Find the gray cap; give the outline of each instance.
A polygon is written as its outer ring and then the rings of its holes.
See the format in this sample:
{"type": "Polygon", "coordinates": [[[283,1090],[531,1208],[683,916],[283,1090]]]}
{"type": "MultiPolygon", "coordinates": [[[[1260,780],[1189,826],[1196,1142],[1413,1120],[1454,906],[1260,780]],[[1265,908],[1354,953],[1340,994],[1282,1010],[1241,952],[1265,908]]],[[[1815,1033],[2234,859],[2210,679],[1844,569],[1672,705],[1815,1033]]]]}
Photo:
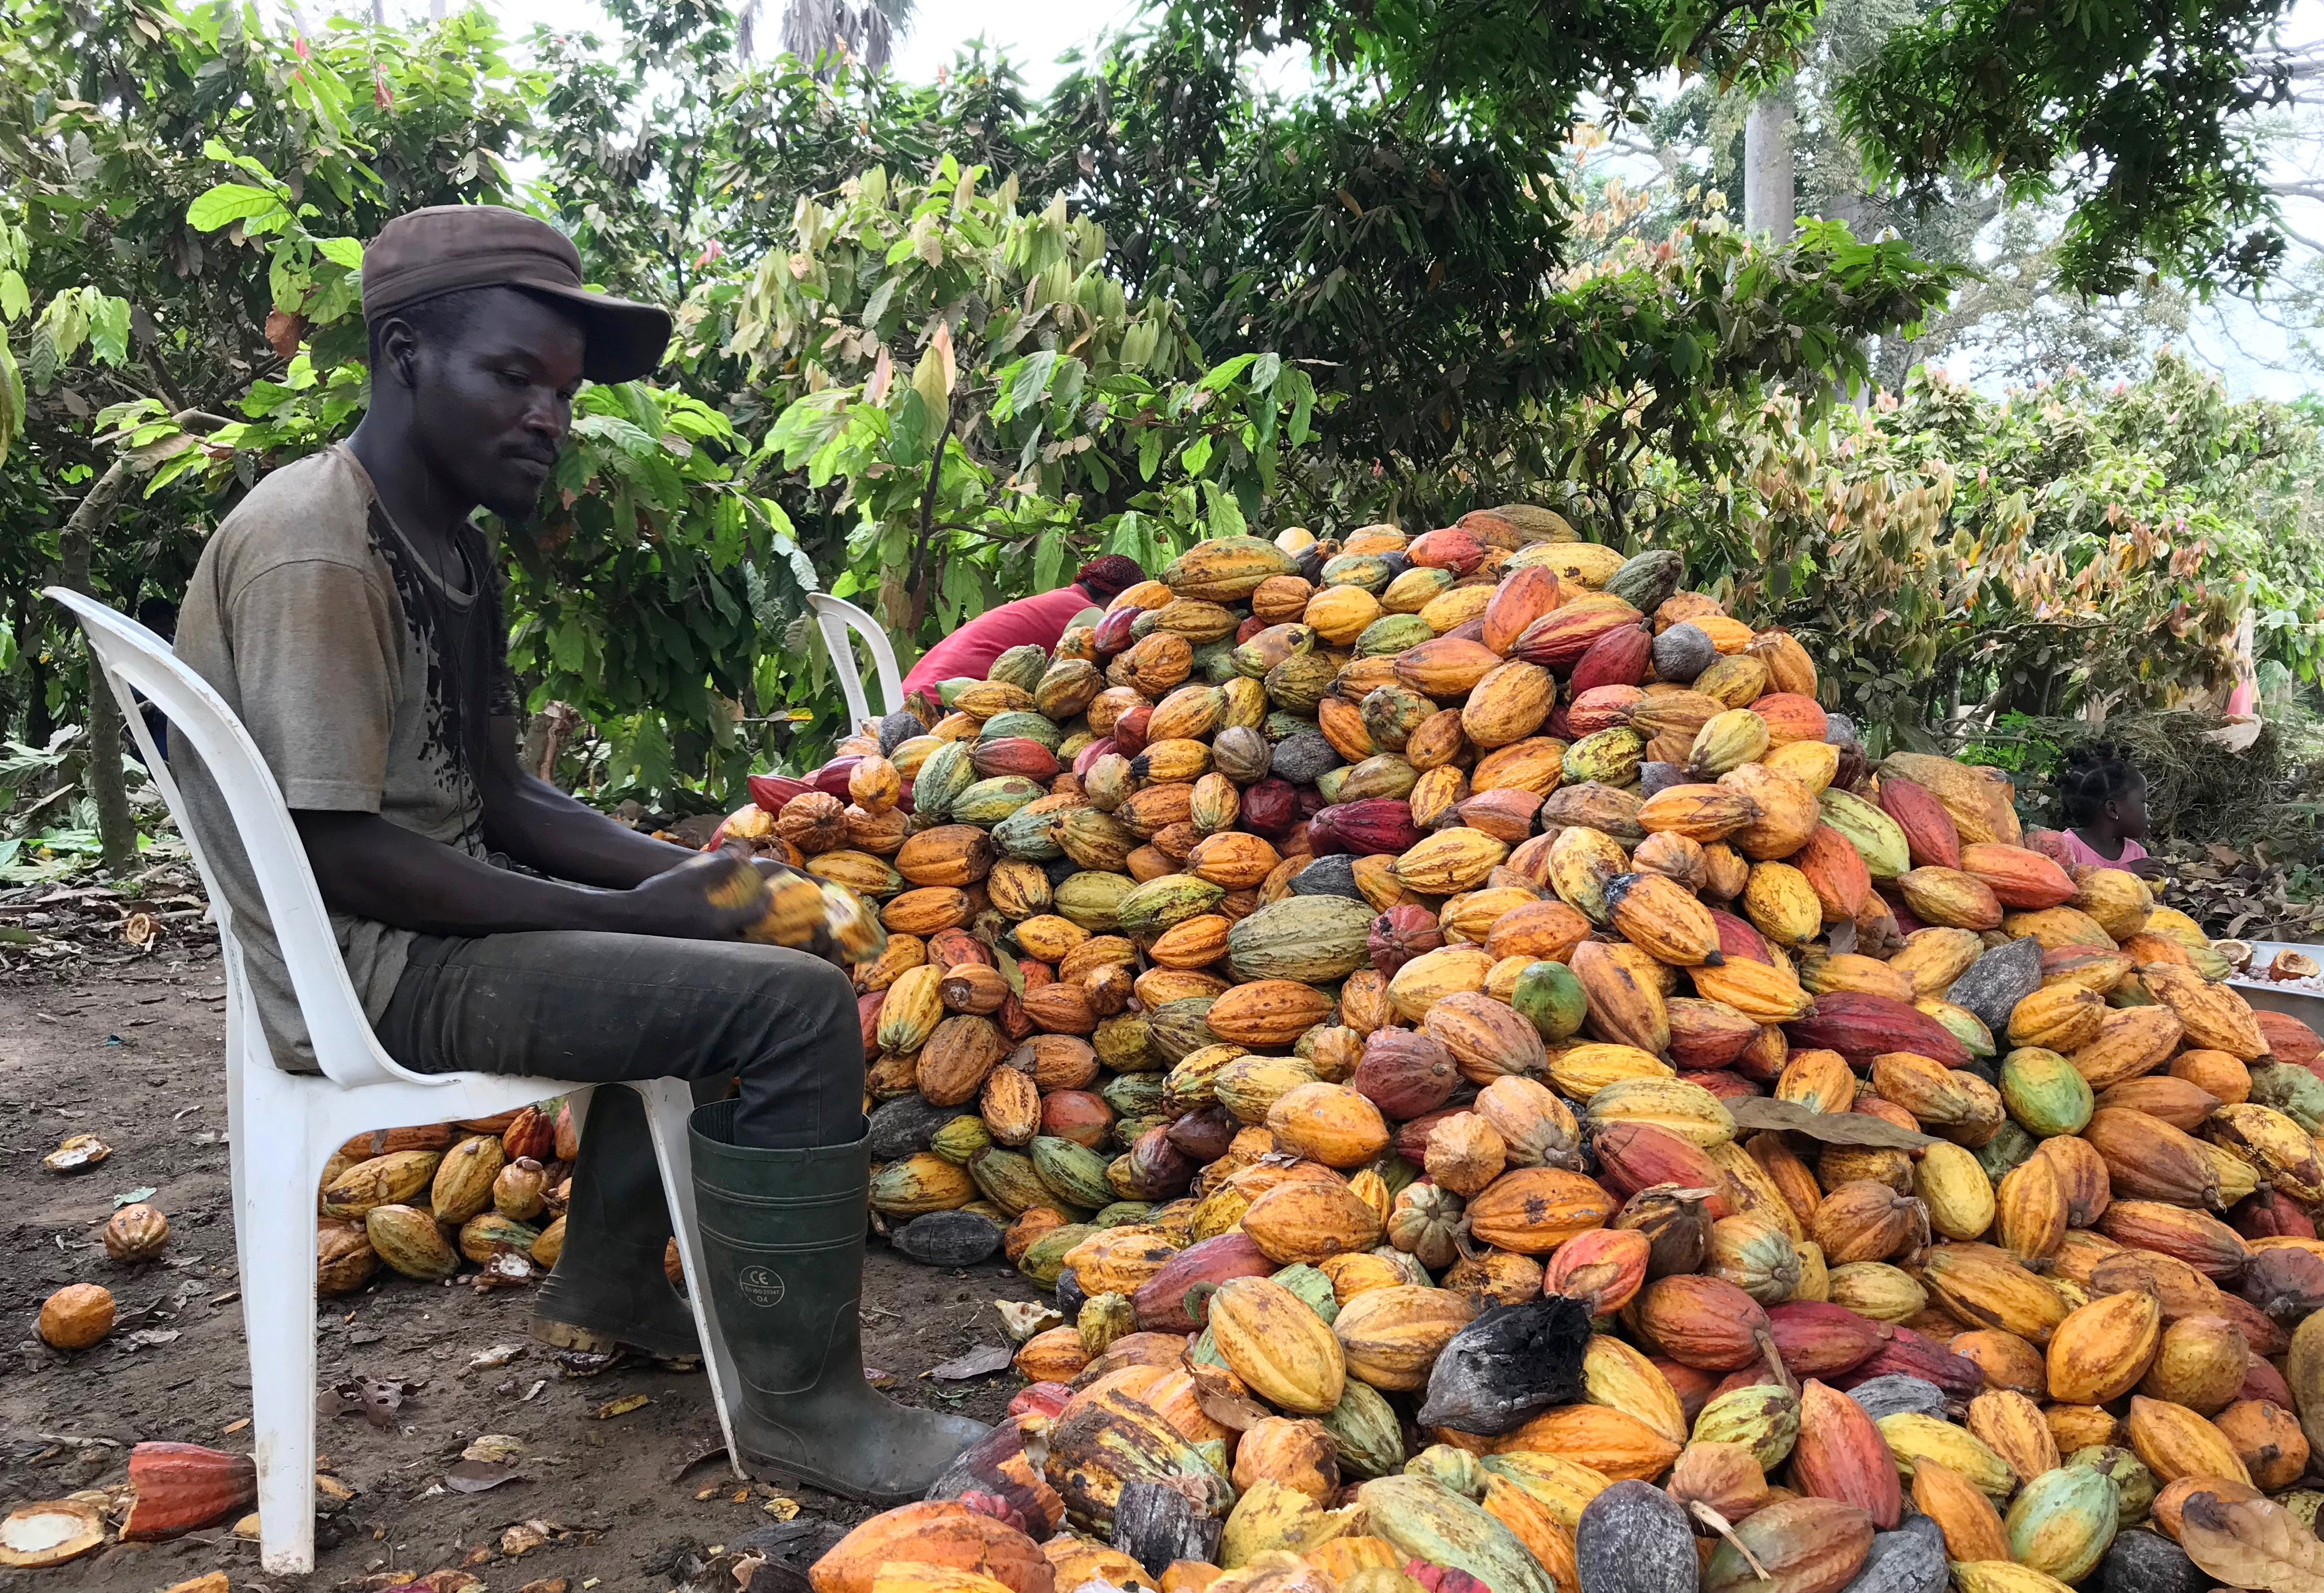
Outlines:
{"type": "Polygon", "coordinates": [[[578,252],[569,238],[544,221],[505,207],[480,205],[431,207],[407,213],[389,222],[366,248],[362,274],[363,311],[370,322],[425,301],[475,287],[507,286],[548,297],[574,310],[588,333],[583,374],[593,382],[618,382],[646,376],[659,365],[673,325],[666,310],[584,289],[578,252]]]}

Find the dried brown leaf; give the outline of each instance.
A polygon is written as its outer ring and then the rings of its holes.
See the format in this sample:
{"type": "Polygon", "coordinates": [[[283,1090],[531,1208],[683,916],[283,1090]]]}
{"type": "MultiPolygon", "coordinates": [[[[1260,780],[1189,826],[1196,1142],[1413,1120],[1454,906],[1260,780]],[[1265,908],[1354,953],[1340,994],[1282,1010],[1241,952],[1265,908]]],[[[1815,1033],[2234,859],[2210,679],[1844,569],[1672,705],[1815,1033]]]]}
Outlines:
{"type": "Polygon", "coordinates": [[[2181,1544],[2198,1567],[2224,1584],[2266,1593],[2324,1593],[2324,1542],[2282,1506],[2266,1499],[2229,1502],[2205,1491],[2190,1496],[2182,1510],[2181,1544]]]}
{"type": "Polygon", "coordinates": [[[1934,1137],[1907,1130],[1865,1113],[1818,1113],[1798,1103],[1763,1097],[1729,1098],[1722,1102],[1739,1128],[1747,1130],[1778,1130],[1803,1133],[1826,1144],[1909,1150],[1924,1148],[1936,1143],[1934,1137]]]}

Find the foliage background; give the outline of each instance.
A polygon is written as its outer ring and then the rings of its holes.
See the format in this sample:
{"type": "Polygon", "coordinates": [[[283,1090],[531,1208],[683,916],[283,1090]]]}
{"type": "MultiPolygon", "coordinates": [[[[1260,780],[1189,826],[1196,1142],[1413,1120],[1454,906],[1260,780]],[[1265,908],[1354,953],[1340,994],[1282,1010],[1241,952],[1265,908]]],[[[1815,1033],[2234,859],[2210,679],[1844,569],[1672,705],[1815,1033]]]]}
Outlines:
{"type": "Polygon", "coordinates": [[[30,0],[0,21],[0,721],[14,746],[0,768],[1,823],[69,856],[100,825],[76,773],[91,749],[79,647],[32,593],[60,576],[166,627],[203,538],[261,472],[346,434],[363,403],[358,241],[411,205],[484,200],[529,206],[572,232],[595,281],[676,307],[681,333],[657,381],[585,392],[570,450],[540,519],[507,533],[514,656],[534,707],[570,702],[584,721],[557,773],[599,801],[686,812],[727,804],[748,769],[815,762],[841,727],[803,597],[818,587],[874,606],[908,653],[1001,599],[1056,585],[1098,551],[1158,563],[1200,534],[1396,520],[1417,529],[1497,502],[1547,502],[1600,541],[1674,546],[1742,615],[1799,630],[1875,745],[1954,744],[2003,716],[2157,707],[2227,684],[2236,619],[2251,605],[2271,685],[2318,680],[2317,428],[2282,406],[2234,403],[2183,361],[2119,386],[2077,376],[2004,402],[1901,373],[1891,356],[1974,285],[1897,238],[1815,221],[1783,245],[1748,244],[1700,186],[1688,204],[1648,206],[1593,172],[1585,96],[1619,129],[1646,77],[1675,62],[1741,83],[1812,40],[1813,11],[1608,7],[1566,22],[1560,48],[1483,69],[1484,7],[1425,39],[1383,14],[1164,4],[1036,105],[1004,62],[970,52],[937,84],[739,60],[731,14],[710,0],[614,0],[613,34],[504,41],[480,10],[420,30],[271,31],[230,0],[30,0]],[[1345,70],[1296,101],[1252,87],[1250,57],[1296,36],[1345,70]]]}

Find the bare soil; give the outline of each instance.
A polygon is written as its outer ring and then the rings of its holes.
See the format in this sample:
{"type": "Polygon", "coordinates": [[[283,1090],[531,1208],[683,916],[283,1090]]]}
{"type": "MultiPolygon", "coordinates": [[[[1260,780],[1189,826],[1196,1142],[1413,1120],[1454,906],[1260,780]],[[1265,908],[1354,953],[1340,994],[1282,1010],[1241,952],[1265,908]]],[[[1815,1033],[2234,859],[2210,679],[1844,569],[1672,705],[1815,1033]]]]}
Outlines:
{"type": "MultiPolygon", "coordinates": [[[[221,1571],[235,1591],[381,1588],[457,1567],[494,1593],[738,1592],[734,1559],[754,1549],[770,1559],[743,1589],[803,1588],[796,1574],[869,1510],[806,1488],[737,1479],[725,1463],[704,1377],[643,1364],[583,1379],[563,1375],[553,1354],[528,1341],[529,1290],[425,1284],[386,1275],[359,1294],[318,1302],[320,1385],[359,1376],[420,1385],[385,1430],[348,1415],[318,1418],[324,1469],[354,1493],[318,1522],[318,1570],[308,1578],[271,1578],[230,1522],[163,1544],[114,1543],[61,1569],[0,1572],[0,1588],[147,1593],[221,1571]],[[445,1490],[446,1471],[472,1440],[492,1433],[521,1440],[520,1479],[473,1495],[445,1490]],[[528,1523],[554,1529],[538,1547],[504,1554],[503,1533],[528,1523]],[[471,1358],[504,1345],[524,1348],[496,1369],[469,1370],[471,1358]],[[649,1403],[616,1416],[595,1412],[639,1394],[649,1403]]],[[[16,974],[0,982],[0,1507],[124,1483],[132,1444],[162,1439],[246,1452],[249,1371],[241,1326],[232,1226],[222,1050],[224,984],[215,942],[165,934],[147,955],[109,966],[16,974]],[[71,1282],[102,1283],[115,1296],[121,1320],[106,1341],[77,1355],[52,1351],[32,1330],[42,1299],[71,1282]],[[129,1266],[106,1256],[98,1231],[121,1199],[145,1189],[173,1230],[161,1259],[129,1266]],[[93,1171],[60,1177],[40,1161],[68,1133],[96,1132],[115,1153],[93,1171]]],[[[892,1398],[998,1420],[1017,1384],[1007,1372],[957,1384],[921,1375],[974,1347],[1007,1343],[992,1301],[1037,1297],[1026,1281],[996,1263],[964,1272],[926,1269],[873,1243],[862,1313],[867,1362],[889,1375],[892,1398]]]]}

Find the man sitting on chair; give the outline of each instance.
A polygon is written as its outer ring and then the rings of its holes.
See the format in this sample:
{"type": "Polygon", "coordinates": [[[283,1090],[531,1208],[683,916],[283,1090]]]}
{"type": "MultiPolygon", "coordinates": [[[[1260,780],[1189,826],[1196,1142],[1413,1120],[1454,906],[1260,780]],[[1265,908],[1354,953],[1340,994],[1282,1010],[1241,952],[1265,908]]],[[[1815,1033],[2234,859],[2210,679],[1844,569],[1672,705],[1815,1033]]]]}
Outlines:
{"type": "MultiPolygon", "coordinates": [[[[692,1153],[714,1317],[739,1366],[736,1435],[751,1458],[847,1496],[885,1502],[917,1496],[982,1425],[891,1403],[864,1385],[857,1334],[868,1173],[860,1026],[850,979],[830,961],[735,938],[759,908],[713,906],[710,889],[750,865],[655,841],[584,806],[521,772],[495,551],[470,516],[480,504],[521,537],[566,442],[579,383],[639,379],[658,366],[671,324],[664,310],[584,291],[576,247],[545,222],[481,205],[423,209],[392,221],[366,252],[363,292],[370,338],[371,406],[350,440],[271,473],[230,514],[202,553],[176,634],[177,653],[221,692],[256,740],[294,816],[355,991],[387,1054],[415,1071],[472,1070],[598,1081],[676,1077],[737,1096],[696,1111],[692,1153]]],[[[536,1333],[564,1347],[605,1350],[620,1341],[669,1357],[699,1351],[691,1315],[661,1272],[670,1223],[636,1093],[596,1091],[574,1179],[562,1258],[539,1294],[536,1333]]],[[[297,1000],[220,792],[188,749],[171,760],[241,933],[253,994],[278,1065],[316,1070],[297,1000]]]]}

